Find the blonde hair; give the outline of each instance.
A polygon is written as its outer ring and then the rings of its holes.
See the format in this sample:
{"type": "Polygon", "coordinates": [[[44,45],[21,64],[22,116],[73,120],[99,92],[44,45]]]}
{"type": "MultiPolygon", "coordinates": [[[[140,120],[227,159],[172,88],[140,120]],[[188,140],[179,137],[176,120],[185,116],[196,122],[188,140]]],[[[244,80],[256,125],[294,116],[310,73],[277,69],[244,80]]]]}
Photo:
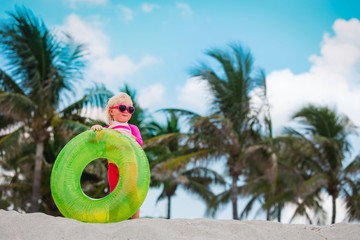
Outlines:
{"type": "Polygon", "coordinates": [[[123,92],[121,92],[116,95],[110,98],[108,101],[106,108],[107,116],[107,120],[109,124],[114,120],[110,113],[111,108],[119,104],[125,99],[129,99],[131,102],[132,105],[133,103],[131,97],[127,94],[123,92]]]}

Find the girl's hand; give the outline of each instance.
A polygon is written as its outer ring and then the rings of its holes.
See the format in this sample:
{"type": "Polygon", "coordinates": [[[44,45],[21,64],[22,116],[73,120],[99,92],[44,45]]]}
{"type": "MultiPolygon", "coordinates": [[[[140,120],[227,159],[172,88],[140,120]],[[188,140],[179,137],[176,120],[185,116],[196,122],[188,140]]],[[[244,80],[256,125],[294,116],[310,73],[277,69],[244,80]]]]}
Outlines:
{"type": "Polygon", "coordinates": [[[91,127],[91,130],[95,130],[98,131],[102,130],[103,127],[100,125],[95,125],[91,127]]]}

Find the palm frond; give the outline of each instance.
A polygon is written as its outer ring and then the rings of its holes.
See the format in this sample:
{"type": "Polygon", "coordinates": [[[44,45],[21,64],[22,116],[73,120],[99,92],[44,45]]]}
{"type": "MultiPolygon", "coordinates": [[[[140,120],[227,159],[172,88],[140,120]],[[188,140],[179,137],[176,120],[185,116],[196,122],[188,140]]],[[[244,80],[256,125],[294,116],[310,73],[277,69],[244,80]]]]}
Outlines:
{"type": "Polygon", "coordinates": [[[179,140],[186,137],[188,135],[186,134],[177,132],[173,132],[171,133],[163,134],[156,136],[153,137],[144,141],[144,148],[147,148],[155,146],[164,144],[165,145],[170,143],[174,141],[175,140],[179,140]]]}
{"type": "Polygon", "coordinates": [[[166,198],[167,198],[166,193],[165,191],[162,191],[160,195],[158,197],[156,201],[156,204],[160,201],[166,198]]]}
{"type": "Polygon", "coordinates": [[[16,82],[14,79],[13,79],[7,74],[2,70],[0,68],[0,92],[7,91],[5,92],[18,93],[24,95],[24,92],[16,82]]]}
{"type": "Polygon", "coordinates": [[[76,114],[74,115],[79,115],[84,108],[85,110],[87,106],[89,106],[104,107],[108,98],[112,97],[113,95],[110,91],[106,89],[104,85],[95,85],[95,87],[90,89],[87,89],[87,93],[79,100],[75,102],[61,111],[59,112],[65,117],[67,117],[76,114]]]}
{"type": "Polygon", "coordinates": [[[350,221],[356,221],[360,220],[360,183],[358,182],[348,181],[349,188],[348,189],[344,189],[345,204],[347,213],[347,219],[350,221]]]}
{"type": "Polygon", "coordinates": [[[231,198],[231,190],[229,189],[222,192],[215,196],[212,201],[207,204],[206,213],[204,213],[208,216],[212,216],[213,217],[215,216],[217,211],[221,210],[221,208],[224,208],[231,198]]]}
{"type": "Polygon", "coordinates": [[[328,179],[326,175],[327,174],[318,174],[314,176],[313,176],[309,179],[305,181],[299,190],[299,192],[301,195],[302,196],[306,196],[311,195],[315,192],[324,187],[328,183],[328,179]]]}
{"type": "Polygon", "coordinates": [[[212,192],[205,186],[197,181],[192,180],[190,179],[188,183],[184,184],[183,187],[184,189],[192,194],[194,194],[196,195],[206,202],[209,202],[214,196],[212,192]]]}
{"type": "Polygon", "coordinates": [[[205,181],[210,184],[211,183],[221,185],[225,185],[227,184],[223,176],[216,172],[216,171],[206,167],[194,167],[190,169],[183,172],[182,174],[187,177],[190,178],[195,178],[199,180],[197,181],[203,181],[204,179],[208,179],[205,181]]]}
{"type": "Polygon", "coordinates": [[[240,215],[240,219],[243,219],[247,217],[250,212],[253,208],[254,203],[258,200],[259,200],[260,195],[252,195],[250,200],[248,201],[240,215]]]}
{"type": "Polygon", "coordinates": [[[21,127],[17,129],[8,134],[4,135],[0,137],[0,155],[6,154],[7,155],[14,155],[11,153],[18,152],[19,143],[20,141],[19,139],[24,130],[24,127],[21,127]]]}
{"type": "Polygon", "coordinates": [[[63,120],[63,122],[62,123],[65,128],[67,128],[68,131],[75,133],[80,133],[90,129],[89,128],[88,125],[83,124],[79,122],[68,120],[63,120]]]}
{"type": "Polygon", "coordinates": [[[46,98],[43,91],[45,82],[51,66],[49,61],[50,57],[48,50],[52,50],[52,46],[46,46],[48,41],[49,33],[43,22],[36,18],[30,10],[23,7],[21,8],[17,6],[15,8],[15,13],[9,13],[13,20],[13,24],[6,25],[1,32],[3,39],[1,42],[8,54],[8,58],[12,67],[12,75],[22,79],[22,87],[28,95],[33,97],[41,95],[43,99],[46,98]]]}
{"type": "Polygon", "coordinates": [[[157,112],[171,113],[178,114],[179,116],[192,117],[190,118],[199,116],[198,114],[188,110],[183,109],[171,108],[165,108],[163,109],[159,109],[157,112]]]}
{"type": "Polygon", "coordinates": [[[214,150],[210,149],[205,149],[207,150],[202,150],[195,152],[194,152],[187,154],[183,154],[179,156],[175,156],[166,161],[162,163],[160,169],[165,171],[168,170],[174,170],[176,171],[180,169],[180,168],[184,168],[189,162],[195,159],[206,156],[214,150]]]}
{"type": "Polygon", "coordinates": [[[16,127],[16,121],[10,116],[6,115],[2,113],[0,113],[0,131],[4,130],[5,131],[6,131],[15,127],[16,127]]]}
{"type": "Polygon", "coordinates": [[[311,212],[313,212],[316,219],[317,219],[316,225],[317,224],[322,226],[325,222],[327,217],[327,213],[326,212],[322,206],[322,200],[320,196],[318,191],[316,194],[312,196],[308,196],[299,202],[296,201],[296,208],[292,217],[290,220],[291,223],[297,216],[305,216],[307,220],[308,220],[310,224],[313,224],[314,218],[312,215],[311,217],[311,212]]]}
{"type": "Polygon", "coordinates": [[[26,121],[27,119],[31,118],[31,114],[35,114],[34,113],[37,109],[36,105],[31,99],[24,95],[17,93],[11,93],[3,92],[5,93],[0,93],[0,111],[8,116],[10,116],[18,121],[22,121],[22,120],[26,121]]]}
{"type": "Polygon", "coordinates": [[[290,190],[291,191],[287,191],[281,192],[273,196],[269,196],[269,197],[265,202],[262,207],[264,208],[262,209],[270,209],[270,208],[275,206],[279,203],[283,203],[290,202],[294,200],[294,192],[290,190]]]}
{"type": "Polygon", "coordinates": [[[357,155],[353,161],[351,161],[351,162],[344,170],[345,173],[355,174],[359,172],[360,170],[360,155],[358,155],[358,157],[357,155]]]}

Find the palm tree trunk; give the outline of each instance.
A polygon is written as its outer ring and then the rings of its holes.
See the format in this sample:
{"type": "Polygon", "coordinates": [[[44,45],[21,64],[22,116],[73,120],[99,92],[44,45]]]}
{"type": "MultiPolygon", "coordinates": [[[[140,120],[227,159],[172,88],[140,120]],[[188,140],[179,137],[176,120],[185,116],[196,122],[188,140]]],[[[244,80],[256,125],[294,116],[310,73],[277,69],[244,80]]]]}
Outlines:
{"type": "Polygon", "coordinates": [[[279,202],[278,204],[277,214],[277,218],[278,222],[281,222],[281,212],[282,206],[279,202]]]}
{"type": "Polygon", "coordinates": [[[171,212],[171,196],[169,195],[167,196],[168,200],[167,213],[167,219],[170,219],[171,215],[170,216],[171,212]]]}
{"type": "Polygon", "coordinates": [[[270,209],[267,209],[266,212],[266,220],[269,221],[270,219],[270,209]]]}
{"type": "Polygon", "coordinates": [[[332,219],[331,224],[335,224],[336,214],[336,198],[333,194],[332,197],[332,219]]]}
{"type": "Polygon", "coordinates": [[[238,218],[237,201],[238,192],[237,188],[237,184],[238,176],[236,175],[235,175],[231,177],[233,177],[233,179],[231,187],[231,196],[232,202],[233,214],[233,218],[234,220],[238,220],[240,218],[238,218]]]}
{"type": "Polygon", "coordinates": [[[44,142],[37,142],[36,145],[36,156],[35,160],[34,177],[32,190],[31,207],[31,212],[35,212],[39,211],[39,203],[38,201],[40,197],[41,174],[42,170],[42,160],[44,148],[44,142]]]}
{"type": "MultiPolygon", "coordinates": [[[[271,211],[270,213],[270,209],[269,206],[266,210],[266,220],[269,221],[270,219],[271,211]]],[[[264,198],[264,202],[267,202],[268,199],[267,194],[263,194],[265,195],[264,198]]]]}

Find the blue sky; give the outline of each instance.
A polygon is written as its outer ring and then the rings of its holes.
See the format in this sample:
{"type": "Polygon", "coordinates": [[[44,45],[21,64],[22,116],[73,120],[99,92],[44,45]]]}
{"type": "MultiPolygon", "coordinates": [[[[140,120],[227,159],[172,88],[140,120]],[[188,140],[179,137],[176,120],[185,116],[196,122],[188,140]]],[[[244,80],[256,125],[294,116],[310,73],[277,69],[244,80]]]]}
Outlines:
{"type": "MultiPolygon", "coordinates": [[[[360,101],[360,2],[353,0],[299,0],[289,1],[281,0],[263,1],[259,0],[247,1],[240,0],[216,1],[171,1],[89,0],[8,0],[0,2],[0,20],[8,18],[6,12],[14,10],[15,4],[26,6],[43,19],[48,28],[58,31],[67,31],[79,41],[87,44],[89,53],[88,66],[85,70],[85,82],[79,92],[94,81],[103,83],[115,92],[126,83],[138,91],[138,100],[143,107],[155,110],[165,107],[176,107],[185,108],[203,114],[209,112],[208,92],[206,86],[190,76],[189,70],[200,61],[212,63],[203,52],[213,48],[227,49],[228,44],[235,41],[250,49],[255,59],[255,66],[264,69],[267,76],[272,115],[276,131],[280,133],[282,126],[289,124],[289,117],[293,111],[307,103],[326,104],[337,108],[339,112],[347,114],[355,124],[360,125],[360,111],[355,103],[360,101]]],[[[204,207],[183,192],[179,192],[173,203],[173,218],[190,218],[203,217],[204,207]]],[[[148,215],[158,216],[165,215],[165,204],[159,203],[156,208],[153,207],[156,193],[151,192],[143,207],[143,212],[148,215]]],[[[231,218],[230,208],[219,213],[218,218],[231,218]]],[[[354,145],[359,142],[359,138],[353,138],[354,145]]],[[[0,57],[0,66],[4,67],[4,61],[0,57]]],[[[355,151],[359,152],[359,148],[355,146],[355,151]]]]}

